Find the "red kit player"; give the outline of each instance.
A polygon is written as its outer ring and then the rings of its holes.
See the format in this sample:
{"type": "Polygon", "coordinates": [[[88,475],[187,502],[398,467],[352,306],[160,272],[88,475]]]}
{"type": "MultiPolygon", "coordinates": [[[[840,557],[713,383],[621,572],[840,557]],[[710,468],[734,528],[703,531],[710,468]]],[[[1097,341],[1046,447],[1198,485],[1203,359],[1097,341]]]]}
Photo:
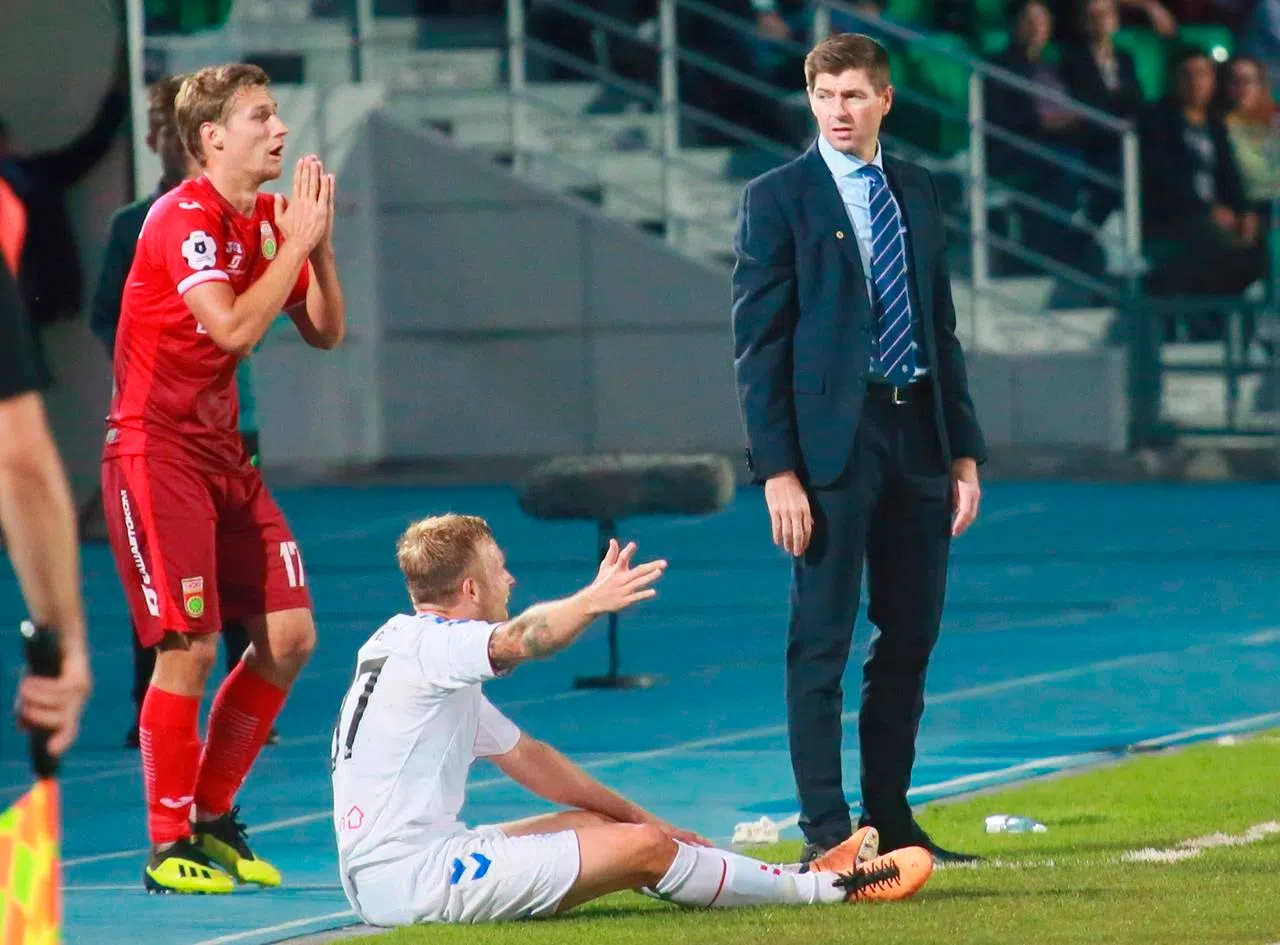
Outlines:
{"type": "Polygon", "coordinates": [[[113,368],[115,383],[101,474],[110,542],[142,646],[158,646],[156,665],[141,711],[140,738],[152,852],[144,869],[144,885],[152,892],[229,893],[237,881],[276,886],[280,872],[250,850],[234,799],[316,641],[304,564],[289,526],[246,454],[239,433],[235,372],[283,309],[309,345],[331,350],[344,335],[344,303],[333,253],[334,181],[314,155],[297,161],[290,199],[258,193],[263,183],[280,177],[286,132],[263,71],[253,65],[233,64],[203,69],[185,78],[176,100],[177,122],[184,144],[204,170],[158,199],[145,220],[124,293],[113,368]],[[215,694],[202,747],[198,732],[198,708],[217,655],[217,633],[227,619],[245,623],[252,645],[215,694]]]}

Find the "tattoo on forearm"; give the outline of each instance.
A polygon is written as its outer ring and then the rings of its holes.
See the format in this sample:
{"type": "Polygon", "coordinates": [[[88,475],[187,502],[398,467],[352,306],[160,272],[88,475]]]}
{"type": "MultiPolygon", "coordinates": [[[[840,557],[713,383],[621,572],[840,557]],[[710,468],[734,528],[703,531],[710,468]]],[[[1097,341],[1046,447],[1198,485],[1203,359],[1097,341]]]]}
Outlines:
{"type": "Polygon", "coordinates": [[[568,639],[557,639],[544,615],[536,611],[524,613],[508,623],[490,638],[489,654],[492,664],[500,670],[508,669],[524,661],[546,658],[565,648],[572,641],[568,639]]]}
{"type": "Polygon", "coordinates": [[[546,618],[537,614],[530,614],[518,619],[516,623],[520,626],[520,634],[526,654],[532,659],[540,659],[553,654],[564,647],[564,642],[555,640],[552,636],[546,618]]]}

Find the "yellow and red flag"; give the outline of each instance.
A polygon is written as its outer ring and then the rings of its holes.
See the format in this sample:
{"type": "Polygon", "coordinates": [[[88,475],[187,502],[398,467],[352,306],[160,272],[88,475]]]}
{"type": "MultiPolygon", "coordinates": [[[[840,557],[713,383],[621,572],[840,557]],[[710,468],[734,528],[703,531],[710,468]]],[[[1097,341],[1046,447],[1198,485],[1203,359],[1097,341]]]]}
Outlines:
{"type": "Polygon", "coordinates": [[[0,944],[5,945],[58,945],[60,941],[61,910],[59,789],[56,780],[42,777],[24,796],[0,815],[0,894],[3,898],[0,916],[0,944]]]}

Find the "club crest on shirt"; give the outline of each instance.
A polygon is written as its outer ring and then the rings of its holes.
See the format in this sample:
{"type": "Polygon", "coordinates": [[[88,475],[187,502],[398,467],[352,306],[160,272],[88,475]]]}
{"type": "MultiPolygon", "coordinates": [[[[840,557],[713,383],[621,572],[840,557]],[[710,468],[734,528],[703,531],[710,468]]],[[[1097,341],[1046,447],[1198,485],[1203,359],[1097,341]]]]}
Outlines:
{"type": "Polygon", "coordinates": [[[260,222],[261,244],[262,255],[269,261],[276,256],[278,245],[271,225],[268,221],[264,220],[260,222]]]}
{"type": "Polygon", "coordinates": [[[183,595],[184,610],[190,617],[197,618],[202,616],[205,609],[203,576],[183,578],[181,584],[183,595]]]}

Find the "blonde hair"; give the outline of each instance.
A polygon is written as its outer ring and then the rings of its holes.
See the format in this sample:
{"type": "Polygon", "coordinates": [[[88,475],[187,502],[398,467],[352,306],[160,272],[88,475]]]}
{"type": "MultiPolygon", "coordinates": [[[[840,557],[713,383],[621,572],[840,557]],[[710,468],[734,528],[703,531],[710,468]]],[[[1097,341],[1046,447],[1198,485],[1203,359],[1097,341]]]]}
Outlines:
{"type": "Polygon", "coordinates": [[[207,160],[201,141],[201,127],[207,122],[225,124],[229,117],[235,97],[242,89],[269,86],[269,76],[258,66],[242,63],[232,63],[204,68],[186,76],[176,96],[175,107],[178,130],[185,147],[203,166],[207,160]]]}
{"type": "Polygon", "coordinates": [[[411,599],[415,604],[450,600],[457,595],[468,572],[475,564],[479,547],[484,540],[493,540],[493,533],[488,523],[482,517],[450,513],[425,518],[410,524],[397,541],[397,562],[406,582],[411,599]]]}
{"type": "Polygon", "coordinates": [[[881,93],[890,83],[890,63],[887,49],[873,38],[862,34],[841,33],[833,35],[814,46],[805,58],[804,67],[807,88],[812,92],[817,76],[823,74],[838,76],[847,70],[863,70],[876,91],[881,93]]]}

